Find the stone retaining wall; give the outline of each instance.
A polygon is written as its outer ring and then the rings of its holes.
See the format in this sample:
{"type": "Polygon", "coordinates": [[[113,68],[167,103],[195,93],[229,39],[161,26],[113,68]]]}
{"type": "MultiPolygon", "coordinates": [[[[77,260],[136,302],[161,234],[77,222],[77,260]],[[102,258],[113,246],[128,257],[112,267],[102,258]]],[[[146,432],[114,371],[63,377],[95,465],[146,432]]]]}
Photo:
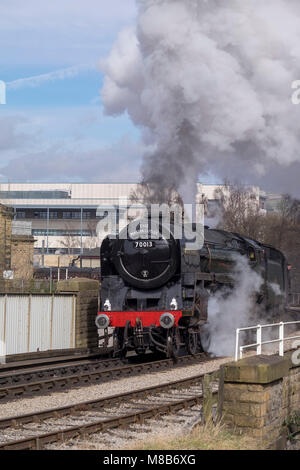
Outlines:
{"type": "Polygon", "coordinates": [[[14,213],[13,208],[0,204],[0,279],[2,279],[4,271],[13,271],[13,275],[15,279],[26,279],[28,280],[33,278],[33,262],[34,244],[35,238],[31,235],[12,235],[12,221],[14,213]]]}
{"type": "Polygon", "coordinates": [[[29,280],[33,279],[33,275],[34,271],[33,264],[34,244],[35,240],[33,236],[25,235],[11,235],[11,269],[13,270],[15,279],[20,279],[29,280]]]}
{"type": "Polygon", "coordinates": [[[296,365],[291,359],[291,353],[287,353],[284,358],[277,356],[253,356],[223,366],[222,376],[224,377],[222,400],[223,415],[225,423],[239,433],[246,433],[258,439],[267,448],[285,448],[286,442],[286,429],[282,424],[296,411],[300,411],[300,364],[296,365]]]}
{"type": "Polygon", "coordinates": [[[0,294],[37,294],[39,293],[43,294],[48,293],[54,293],[56,288],[57,282],[44,279],[14,279],[10,280],[6,279],[0,279],[0,294]]]}
{"type": "Polygon", "coordinates": [[[3,271],[10,269],[11,265],[10,261],[11,257],[11,235],[12,227],[13,209],[4,205],[0,204],[0,279],[3,275],[3,271]]]}
{"type": "Polygon", "coordinates": [[[76,305],[75,328],[75,348],[81,348],[94,349],[98,347],[98,332],[95,323],[95,319],[98,309],[99,289],[100,285],[98,281],[82,278],[75,279],[58,281],[56,291],[58,293],[71,293],[76,294],[76,305]]]}

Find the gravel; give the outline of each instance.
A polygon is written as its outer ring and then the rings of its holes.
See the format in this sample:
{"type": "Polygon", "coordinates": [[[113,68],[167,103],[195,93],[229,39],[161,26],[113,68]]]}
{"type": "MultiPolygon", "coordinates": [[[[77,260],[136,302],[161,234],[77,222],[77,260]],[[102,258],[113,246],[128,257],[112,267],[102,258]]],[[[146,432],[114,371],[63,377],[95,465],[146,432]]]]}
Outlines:
{"type": "Polygon", "coordinates": [[[211,372],[219,369],[220,365],[228,362],[228,358],[216,359],[211,361],[187,366],[177,367],[173,369],[147,373],[141,375],[121,378],[95,385],[75,388],[61,392],[54,392],[46,395],[21,398],[4,403],[0,405],[0,418],[5,418],[25,413],[30,413],[44,410],[50,408],[65,406],[83,401],[92,400],[103,398],[111,395],[129,392],[134,389],[138,390],[147,387],[161,384],[190,377],[194,375],[211,372]]]}
{"type": "Polygon", "coordinates": [[[91,435],[87,438],[77,439],[70,440],[64,443],[49,445],[45,449],[52,450],[115,450],[127,448],[133,443],[136,445],[138,441],[140,442],[158,439],[164,440],[165,436],[181,436],[192,430],[193,426],[201,420],[201,404],[191,408],[167,415],[161,416],[157,419],[149,419],[143,424],[135,424],[125,429],[117,428],[101,433],[101,432],[91,435]]]}
{"type": "MultiPolygon", "coordinates": [[[[172,369],[148,373],[132,377],[116,379],[102,384],[93,385],[75,388],[61,392],[53,392],[46,395],[21,398],[4,403],[0,405],[0,418],[5,418],[21,414],[36,412],[51,408],[66,406],[72,404],[89,400],[104,398],[111,395],[129,392],[134,389],[138,390],[147,387],[161,384],[190,377],[194,375],[212,372],[219,369],[220,365],[232,361],[234,357],[228,357],[224,358],[217,358],[208,362],[201,363],[176,367],[172,369]]],[[[273,345],[266,353],[264,349],[264,354],[271,354],[278,350],[278,345],[273,345]]],[[[285,348],[288,349],[291,347],[290,341],[286,341],[285,348]]],[[[300,331],[292,333],[294,335],[300,335],[300,331]]],[[[252,351],[246,355],[252,355],[256,353],[252,351]]]]}

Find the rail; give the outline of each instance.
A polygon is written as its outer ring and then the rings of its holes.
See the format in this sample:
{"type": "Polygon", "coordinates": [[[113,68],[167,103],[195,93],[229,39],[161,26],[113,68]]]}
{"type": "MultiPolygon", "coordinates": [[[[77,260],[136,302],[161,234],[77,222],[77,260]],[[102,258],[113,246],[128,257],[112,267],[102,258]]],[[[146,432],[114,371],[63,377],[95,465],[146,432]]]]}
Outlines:
{"type": "Polygon", "coordinates": [[[236,334],[235,357],[235,361],[242,358],[244,350],[250,348],[256,347],[256,354],[258,355],[262,354],[262,346],[268,344],[279,343],[279,355],[284,357],[284,342],[287,340],[300,339],[300,335],[294,336],[284,336],[285,332],[285,327],[288,325],[294,325],[299,324],[300,326],[300,321],[294,321],[290,322],[283,322],[271,324],[262,325],[258,325],[250,327],[240,328],[236,329],[236,334]],[[249,331],[251,330],[256,330],[256,343],[249,344],[240,346],[240,333],[244,331],[249,331]],[[275,339],[262,341],[262,333],[263,329],[268,328],[272,328],[277,326],[279,329],[279,337],[275,339]]]}
{"type": "Polygon", "coordinates": [[[12,399],[23,397],[26,395],[32,395],[48,393],[55,390],[65,390],[78,386],[86,386],[96,383],[142,374],[184,365],[209,361],[213,358],[208,358],[206,354],[202,353],[193,356],[190,355],[177,358],[175,363],[173,358],[158,360],[151,360],[151,354],[142,361],[137,357],[133,357],[126,359],[87,360],[50,366],[38,367],[34,369],[15,372],[11,371],[0,373],[0,403],[12,399]]]}
{"type": "MultiPolygon", "coordinates": [[[[148,419],[157,419],[161,416],[188,409],[198,405],[202,405],[202,413],[199,413],[200,422],[204,424],[207,418],[212,416],[214,407],[217,401],[219,375],[219,371],[214,371],[207,374],[199,374],[179,380],[164,383],[115,395],[103,397],[89,401],[73,403],[66,406],[20,415],[0,419],[0,434],[0,450],[17,450],[42,449],[47,445],[72,439],[84,438],[86,441],[88,435],[107,431],[132,425],[142,424],[148,419]],[[192,390],[195,386],[201,390],[192,390]],[[120,405],[126,404],[126,409],[120,405]]],[[[221,413],[218,408],[217,413],[221,413]]]]}

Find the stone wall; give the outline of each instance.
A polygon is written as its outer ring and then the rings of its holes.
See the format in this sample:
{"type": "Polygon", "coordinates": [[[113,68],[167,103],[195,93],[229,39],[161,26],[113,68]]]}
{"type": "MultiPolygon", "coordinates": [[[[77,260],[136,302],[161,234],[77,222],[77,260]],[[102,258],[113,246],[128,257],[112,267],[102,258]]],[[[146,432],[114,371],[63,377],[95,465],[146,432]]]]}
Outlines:
{"type": "Polygon", "coordinates": [[[10,264],[11,256],[11,232],[13,213],[13,209],[0,204],[0,278],[4,277],[3,276],[3,271],[11,269],[11,262],[10,264]]]}
{"type": "Polygon", "coordinates": [[[9,270],[15,271],[13,272],[14,278],[19,279],[33,279],[33,268],[34,238],[30,235],[12,235],[12,230],[13,208],[0,204],[0,279],[3,279],[3,272],[9,270]]]}
{"type": "Polygon", "coordinates": [[[33,279],[33,271],[34,273],[33,265],[34,243],[35,240],[33,236],[27,235],[12,235],[11,242],[11,268],[14,272],[14,279],[33,279]]]}
{"type": "Polygon", "coordinates": [[[10,280],[6,279],[0,279],[0,294],[30,294],[39,293],[43,294],[48,293],[54,293],[55,291],[57,282],[44,279],[14,279],[10,280]]]}
{"type": "Polygon", "coordinates": [[[100,285],[98,281],[82,278],[75,279],[63,280],[58,282],[56,292],[59,293],[71,293],[76,294],[77,298],[76,304],[75,331],[75,348],[81,348],[94,349],[98,347],[98,332],[95,323],[95,319],[98,309],[99,289],[100,285]]]}
{"type": "Polygon", "coordinates": [[[300,365],[296,366],[291,359],[291,354],[287,354],[284,358],[277,356],[255,356],[225,365],[222,374],[224,378],[222,401],[223,415],[225,423],[239,433],[246,433],[256,438],[267,448],[285,448],[286,438],[286,432],[283,426],[284,421],[296,411],[300,411],[300,365]]]}

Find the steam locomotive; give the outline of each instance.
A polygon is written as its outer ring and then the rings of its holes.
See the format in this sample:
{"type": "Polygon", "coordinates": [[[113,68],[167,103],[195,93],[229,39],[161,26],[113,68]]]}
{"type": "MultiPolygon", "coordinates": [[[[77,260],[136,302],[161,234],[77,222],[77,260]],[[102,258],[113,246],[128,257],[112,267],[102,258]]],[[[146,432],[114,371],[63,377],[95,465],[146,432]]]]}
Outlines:
{"type": "MultiPolygon", "coordinates": [[[[127,227],[114,239],[107,237],[102,243],[100,251],[101,265],[101,288],[100,292],[101,306],[95,321],[97,328],[103,332],[101,338],[107,346],[110,335],[113,336],[114,355],[124,357],[128,351],[133,350],[138,354],[144,354],[147,350],[158,351],[169,357],[181,355],[184,353],[195,354],[204,350],[208,340],[205,328],[208,317],[208,299],[221,289],[227,291],[235,287],[232,274],[237,254],[247,258],[250,267],[261,275],[264,281],[259,292],[255,293],[257,304],[277,320],[284,311],[289,288],[289,278],[287,262],[283,254],[276,249],[235,233],[204,227],[204,241],[200,249],[190,249],[190,241],[184,236],[177,240],[174,235],[176,226],[171,224],[167,229],[159,219],[154,224],[152,219],[151,231],[147,223],[146,236],[141,237],[140,232],[129,233],[127,227]]],[[[142,219],[136,227],[140,228],[146,223],[142,219]]]]}

